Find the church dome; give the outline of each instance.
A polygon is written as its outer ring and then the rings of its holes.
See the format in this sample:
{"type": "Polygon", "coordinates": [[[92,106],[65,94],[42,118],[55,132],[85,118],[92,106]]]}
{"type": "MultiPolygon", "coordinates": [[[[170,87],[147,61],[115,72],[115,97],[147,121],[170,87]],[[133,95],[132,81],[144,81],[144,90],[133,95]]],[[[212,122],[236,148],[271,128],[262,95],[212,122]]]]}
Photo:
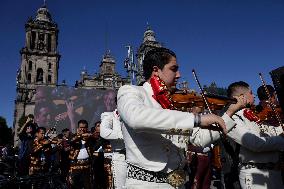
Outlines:
{"type": "Polygon", "coordinates": [[[110,50],[107,50],[107,51],[103,57],[102,63],[103,62],[115,63],[115,59],[114,58],[111,54],[110,50]]]}
{"type": "Polygon", "coordinates": [[[36,19],[36,21],[38,21],[51,22],[52,21],[51,16],[46,6],[42,6],[42,7],[38,9],[36,19]]]}
{"type": "Polygon", "coordinates": [[[155,32],[152,30],[151,29],[149,25],[148,24],[146,31],[144,32],[144,36],[143,43],[147,41],[151,41],[155,42],[156,41],[155,36],[155,32]]]}
{"type": "Polygon", "coordinates": [[[81,71],[81,76],[87,75],[87,73],[88,75],[85,65],[81,71]]]}

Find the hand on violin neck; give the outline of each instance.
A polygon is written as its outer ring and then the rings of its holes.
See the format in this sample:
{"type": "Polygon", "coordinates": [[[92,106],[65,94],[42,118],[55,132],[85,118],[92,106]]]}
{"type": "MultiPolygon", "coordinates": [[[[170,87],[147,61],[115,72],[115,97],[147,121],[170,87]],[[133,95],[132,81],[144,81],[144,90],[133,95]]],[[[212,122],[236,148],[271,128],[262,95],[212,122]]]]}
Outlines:
{"type": "Polygon", "coordinates": [[[241,96],[234,96],[234,97],[237,101],[238,102],[234,104],[230,104],[229,108],[227,109],[226,114],[230,117],[231,117],[238,111],[246,107],[248,103],[248,102],[245,96],[243,95],[239,95],[241,96]]]}
{"type": "Polygon", "coordinates": [[[207,115],[202,115],[200,116],[201,120],[200,123],[200,127],[204,129],[217,130],[219,130],[222,131],[225,135],[227,132],[226,126],[224,120],[220,117],[214,114],[205,114],[207,115]]]}
{"type": "Polygon", "coordinates": [[[83,137],[87,137],[92,136],[92,133],[86,132],[82,134],[83,137]]]}
{"type": "Polygon", "coordinates": [[[81,135],[83,140],[87,140],[88,138],[92,136],[92,134],[87,132],[88,133],[84,133],[81,135]]]}

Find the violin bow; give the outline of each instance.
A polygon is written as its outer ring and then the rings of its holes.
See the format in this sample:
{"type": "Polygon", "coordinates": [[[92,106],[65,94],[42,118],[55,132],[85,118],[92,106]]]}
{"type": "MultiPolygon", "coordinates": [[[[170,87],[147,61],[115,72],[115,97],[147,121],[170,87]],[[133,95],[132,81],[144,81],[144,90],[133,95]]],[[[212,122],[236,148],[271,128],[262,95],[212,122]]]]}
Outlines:
{"type": "MultiPolygon", "coordinates": [[[[199,81],[195,71],[193,68],[192,72],[195,79],[201,92],[202,97],[205,103],[210,114],[212,114],[212,112],[207,99],[205,96],[204,92],[199,81]]],[[[214,154],[215,158],[217,154],[217,159],[216,161],[218,161],[217,166],[222,167],[222,166],[220,151],[216,153],[212,153],[215,154],[216,154],[215,156],[214,154]]],[[[218,131],[220,134],[221,140],[222,138],[223,143],[227,143],[226,137],[219,129],[218,131]]],[[[215,149],[213,152],[216,150],[220,150],[220,146],[216,145],[214,145],[215,149]]],[[[214,125],[220,128],[218,124],[212,124],[214,125]]]]}
{"type": "MultiPolygon", "coordinates": [[[[192,72],[196,82],[197,82],[199,88],[201,92],[201,95],[203,99],[210,114],[212,114],[212,111],[209,105],[207,98],[205,96],[204,90],[202,88],[196,73],[194,69],[193,68],[192,72]]],[[[218,130],[220,134],[220,136],[222,136],[225,140],[225,137],[221,131],[219,130],[218,130]]],[[[218,124],[214,124],[212,125],[218,126],[218,124]]]]}
{"type": "Polygon", "coordinates": [[[199,88],[201,92],[201,95],[203,99],[210,114],[212,114],[212,112],[206,97],[205,96],[204,90],[202,88],[198,78],[194,69],[193,68],[192,72],[196,82],[197,82],[199,88]]]}
{"type": "Polygon", "coordinates": [[[283,127],[283,124],[279,114],[278,113],[275,108],[275,103],[274,105],[271,99],[272,99],[272,98],[267,87],[266,82],[265,82],[261,73],[259,73],[259,76],[262,83],[263,88],[264,87],[266,95],[267,95],[269,104],[271,109],[272,109],[273,112],[276,117],[277,121],[278,121],[279,125],[283,127]]]}

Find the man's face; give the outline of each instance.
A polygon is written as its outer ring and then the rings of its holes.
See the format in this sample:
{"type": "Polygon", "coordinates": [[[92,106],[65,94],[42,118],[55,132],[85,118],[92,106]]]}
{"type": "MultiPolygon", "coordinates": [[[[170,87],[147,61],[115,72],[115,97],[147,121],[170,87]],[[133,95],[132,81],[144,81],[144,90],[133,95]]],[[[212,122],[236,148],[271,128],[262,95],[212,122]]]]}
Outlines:
{"type": "Polygon", "coordinates": [[[36,134],[38,139],[40,140],[44,139],[45,133],[45,131],[43,130],[39,130],[36,134]]]}
{"type": "Polygon", "coordinates": [[[77,133],[80,134],[86,133],[88,130],[87,125],[82,123],[80,123],[77,130],[77,133]]]}
{"type": "Polygon", "coordinates": [[[99,122],[96,126],[94,133],[94,137],[96,138],[99,138],[100,136],[100,126],[99,122]]]}
{"type": "Polygon", "coordinates": [[[178,65],[175,57],[171,57],[169,61],[163,68],[164,69],[158,69],[157,72],[158,76],[164,81],[166,85],[169,89],[176,85],[178,80],[180,77],[180,73],[178,69],[178,65]]]}
{"type": "Polygon", "coordinates": [[[254,103],[254,98],[255,98],[253,93],[251,89],[250,88],[246,90],[245,89],[243,96],[244,94],[245,99],[246,99],[248,104],[253,105],[254,103]]]}
{"type": "Polygon", "coordinates": [[[111,110],[115,109],[116,104],[115,101],[116,96],[114,92],[110,92],[104,96],[104,103],[106,107],[107,111],[113,111],[111,110]]]}
{"type": "Polygon", "coordinates": [[[41,108],[38,115],[36,115],[36,122],[39,126],[44,127],[50,127],[51,125],[51,118],[50,111],[48,107],[45,107],[41,108]]]}

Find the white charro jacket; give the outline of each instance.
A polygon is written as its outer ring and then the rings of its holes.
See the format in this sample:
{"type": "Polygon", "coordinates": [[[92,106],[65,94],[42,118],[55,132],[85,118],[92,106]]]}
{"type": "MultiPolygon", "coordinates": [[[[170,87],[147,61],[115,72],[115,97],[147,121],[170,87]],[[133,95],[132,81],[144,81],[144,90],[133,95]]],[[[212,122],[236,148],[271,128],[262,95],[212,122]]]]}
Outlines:
{"type": "MultiPolygon", "coordinates": [[[[162,135],[165,134],[190,135],[190,142],[195,145],[204,147],[215,141],[220,137],[218,132],[198,128],[194,128],[194,115],[190,113],[172,110],[163,109],[157,101],[152,97],[153,93],[151,86],[147,81],[143,86],[132,86],[126,85],[121,87],[118,92],[118,111],[125,126],[122,129],[124,139],[126,148],[126,161],[139,167],[155,172],[160,171],[169,172],[179,167],[179,165],[183,160],[179,147],[173,142],[162,135]]],[[[223,119],[224,119],[228,130],[231,130],[235,124],[231,118],[224,114],[223,119]]]]}
{"type": "Polygon", "coordinates": [[[244,109],[237,112],[233,117],[237,125],[227,134],[232,140],[241,145],[239,156],[241,162],[245,163],[250,162],[263,163],[274,162],[278,162],[279,158],[278,152],[284,150],[284,137],[277,135],[283,131],[281,127],[276,128],[272,126],[264,125],[260,125],[247,119],[243,114],[244,109]]]}
{"type": "Polygon", "coordinates": [[[251,167],[251,166],[246,167],[244,163],[252,163],[250,162],[259,163],[269,163],[268,165],[274,165],[270,163],[277,163],[278,163],[279,159],[279,152],[284,150],[284,136],[276,136],[283,131],[281,127],[277,128],[271,126],[263,125],[259,125],[247,119],[243,114],[243,110],[241,110],[232,117],[235,121],[236,125],[228,134],[231,139],[240,145],[239,157],[240,161],[239,172],[239,177],[241,188],[268,189],[272,189],[276,188],[279,189],[284,188],[281,178],[281,172],[279,168],[272,169],[251,167]]]}

